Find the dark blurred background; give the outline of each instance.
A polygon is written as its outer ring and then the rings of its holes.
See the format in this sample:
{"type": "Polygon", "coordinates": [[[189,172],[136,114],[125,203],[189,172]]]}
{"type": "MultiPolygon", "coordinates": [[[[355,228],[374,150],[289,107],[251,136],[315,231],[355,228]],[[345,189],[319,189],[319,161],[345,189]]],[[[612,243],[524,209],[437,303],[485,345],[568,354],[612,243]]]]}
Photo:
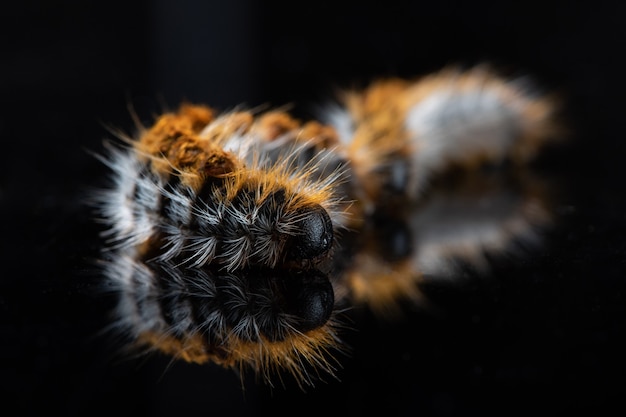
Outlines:
{"type": "Polygon", "coordinates": [[[0,384],[2,415],[193,415],[266,415],[374,413],[397,416],[555,415],[578,411],[605,416],[609,408],[624,413],[626,366],[624,336],[626,332],[626,203],[623,190],[626,144],[623,119],[625,27],[626,7],[615,1],[521,3],[478,1],[295,2],[279,1],[127,1],[85,2],[27,0],[2,6],[0,74],[1,207],[0,384]],[[106,324],[111,300],[92,296],[92,261],[98,251],[97,229],[81,202],[86,189],[100,183],[105,170],[88,152],[101,150],[102,139],[111,137],[108,126],[132,133],[129,102],[143,120],[184,100],[204,102],[225,110],[241,104],[248,106],[293,104],[296,115],[305,117],[337,87],[359,85],[381,75],[417,76],[449,64],[470,65],[486,61],[511,74],[532,74],[541,86],[562,95],[572,137],[568,146],[553,155],[549,166],[562,180],[557,223],[539,254],[514,266],[497,265],[492,276],[428,289],[428,295],[439,307],[439,315],[408,308],[405,319],[386,324],[365,315],[345,337],[352,349],[337,377],[303,393],[294,386],[270,388],[245,379],[244,388],[233,371],[175,363],[159,357],[121,361],[110,354],[113,348],[94,335],[106,324]]]}

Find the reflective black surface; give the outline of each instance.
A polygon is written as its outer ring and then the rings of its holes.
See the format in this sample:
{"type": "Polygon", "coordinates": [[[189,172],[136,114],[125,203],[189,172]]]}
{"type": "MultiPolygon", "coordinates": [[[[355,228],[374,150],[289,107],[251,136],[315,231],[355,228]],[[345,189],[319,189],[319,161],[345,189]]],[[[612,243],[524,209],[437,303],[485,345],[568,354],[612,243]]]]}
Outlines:
{"type": "Polygon", "coordinates": [[[0,309],[0,405],[14,415],[109,415],[125,411],[137,415],[277,415],[380,412],[390,415],[450,416],[551,415],[580,411],[593,415],[624,412],[626,307],[626,198],[624,194],[623,72],[620,51],[626,38],[622,20],[626,9],[615,2],[591,2],[566,7],[546,2],[540,8],[495,2],[451,3],[387,2],[378,6],[361,3],[346,8],[332,2],[302,4],[274,1],[215,4],[185,1],[170,10],[163,1],[126,3],[113,1],[96,5],[33,1],[12,5],[1,27],[3,54],[0,64],[0,134],[2,150],[0,201],[2,217],[0,309]],[[385,323],[364,311],[354,311],[354,329],[342,334],[351,349],[336,377],[303,393],[295,386],[269,388],[247,376],[243,385],[233,371],[171,362],[166,357],[120,358],[114,345],[101,341],[97,333],[107,325],[112,298],[92,295],[99,282],[95,264],[99,228],[81,202],[90,187],[99,185],[105,170],[88,152],[100,149],[102,138],[111,137],[107,126],[133,132],[128,102],[146,123],[166,105],[173,107],[184,98],[228,109],[240,103],[250,105],[297,103],[293,111],[304,117],[312,112],[313,105],[331,94],[336,85],[359,85],[375,76],[422,74],[452,63],[471,64],[486,60],[515,73],[533,73],[546,88],[561,93],[572,138],[569,145],[547,156],[544,168],[560,179],[556,224],[539,255],[511,264],[499,260],[489,278],[468,272],[464,280],[423,288],[435,310],[407,307],[405,318],[385,323]]]}

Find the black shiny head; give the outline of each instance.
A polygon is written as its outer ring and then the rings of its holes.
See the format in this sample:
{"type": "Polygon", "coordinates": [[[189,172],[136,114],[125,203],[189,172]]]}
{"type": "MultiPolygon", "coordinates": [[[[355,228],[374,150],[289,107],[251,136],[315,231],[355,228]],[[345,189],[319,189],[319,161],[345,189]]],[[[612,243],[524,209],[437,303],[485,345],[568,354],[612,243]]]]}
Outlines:
{"type": "Polygon", "coordinates": [[[334,236],[332,222],[327,212],[323,207],[317,205],[302,211],[298,214],[300,218],[297,223],[298,233],[290,238],[287,243],[288,247],[288,257],[293,260],[302,260],[313,259],[329,251],[332,245],[334,236]]]}
{"type": "Polygon", "coordinates": [[[296,326],[298,330],[304,332],[318,328],[324,325],[328,320],[334,308],[334,293],[332,285],[327,277],[319,271],[313,270],[301,271],[285,279],[285,290],[287,302],[287,308],[290,314],[297,317],[297,321],[296,326]]]}

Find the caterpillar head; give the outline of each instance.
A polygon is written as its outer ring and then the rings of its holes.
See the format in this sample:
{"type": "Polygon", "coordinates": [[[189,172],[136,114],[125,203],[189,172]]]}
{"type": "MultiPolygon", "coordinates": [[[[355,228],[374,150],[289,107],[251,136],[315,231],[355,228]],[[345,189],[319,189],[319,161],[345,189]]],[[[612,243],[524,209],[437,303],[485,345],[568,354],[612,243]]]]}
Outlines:
{"type": "Polygon", "coordinates": [[[303,212],[295,217],[300,217],[296,225],[299,233],[289,238],[287,242],[288,250],[287,256],[291,259],[298,260],[302,260],[315,258],[326,253],[330,250],[333,240],[333,228],[331,219],[326,210],[321,205],[317,205],[301,211],[303,212]]]}

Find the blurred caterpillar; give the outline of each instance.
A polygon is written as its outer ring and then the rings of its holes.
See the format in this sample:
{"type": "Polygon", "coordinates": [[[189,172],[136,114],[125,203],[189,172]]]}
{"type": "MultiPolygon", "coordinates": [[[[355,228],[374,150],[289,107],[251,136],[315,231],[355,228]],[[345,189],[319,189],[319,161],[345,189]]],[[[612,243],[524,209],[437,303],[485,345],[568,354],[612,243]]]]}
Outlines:
{"type": "Polygon", "coordinates": [[[483,187],[479,194],[498,200],[486,212],[454,193],[431,197],[431,182],[452,166],[478,167],[484,162],[510,161],[523,167],[551,140],[559,137],[553,101],[519,80],[505,80],[486,68],[479,67],[466,71],[448,69],[417,80],[383,79],[360,91],[348,91],[317,120],[303,123],[282,111],[232,111],[219,114],[209,107],[185,104],[175,112],[162,114],[150,128],[140,127],[137,138],[124,137],[128,146],[109,147],[109,155],[99,157],[113,172],[111,186],[96,195],[100,218],[106,224],[104,259],[106,280],[119,295],[114,328],[131,336],[138,347],[157,350],[193,363],[213,362],[243,371],[249,367],[270,383],[273,372],[285,370],[301,384],[312,384],[319,370],[333,375],[337,364],[333,351],[343,348],[338,332],[340,303],[367,303],[380,312],[393,305],[395,299],[416,293],[415,287],[424,274],[450,274],[450,262],[456,257],[479,264],[482,250],[501,252],[514,240],[532,235],[531,229],[550,217],[535,194],[502,192],[502,187],[483,187]],[[441,226],[457,219],[457,235],[441,226]],[[390,232],[389,247],[381,248],[380,236],[390,232]]]}

